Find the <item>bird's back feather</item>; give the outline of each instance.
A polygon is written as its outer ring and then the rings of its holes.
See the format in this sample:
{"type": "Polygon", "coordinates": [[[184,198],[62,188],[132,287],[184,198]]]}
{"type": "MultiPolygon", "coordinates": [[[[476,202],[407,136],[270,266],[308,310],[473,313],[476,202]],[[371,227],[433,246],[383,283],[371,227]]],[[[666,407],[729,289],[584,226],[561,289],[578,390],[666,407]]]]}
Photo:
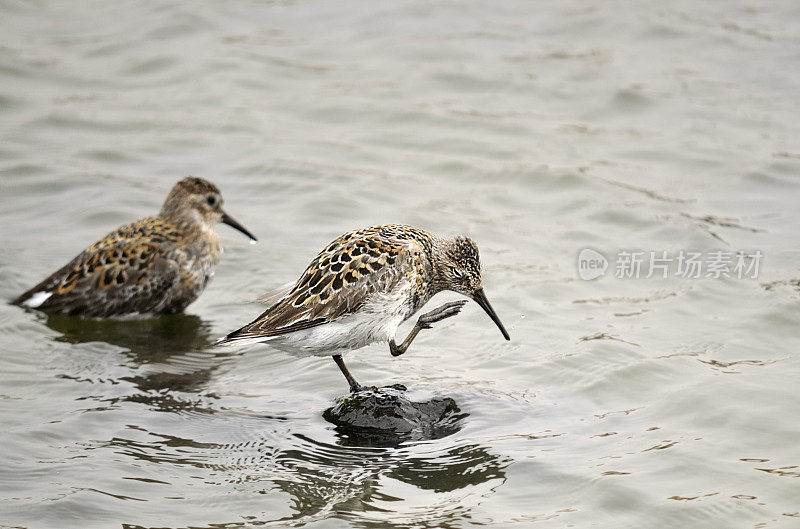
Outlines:
{"type": "Polygon", "coordinates": [[[174,259],[175,243],[179,241],[181,234],[177,228],[156,217],[151,217],[120,227],[79,254],[66,265],[17,298],[11,303],[51,312],[66,314],[78,314],[90,317],[103,317],[134,313],[144,314],[169,308],[168,292],[180,283],[182,271],[174,259]]]}
{"type": "MultiPolygon", "coordinates": [[[[426,257],[431,237],[427,232],[406,226],[386,225],[351,231],[334,240],[314,259],[291,289],[251,323],[231,333],[218,343],[251,342],[255,339],[265,339],[315,327],[357,312],[378,292],[387,293],[393,291],[400,282],[421,281],[428,265],[426,257]]],[[[414,304],[409,302],[409,312],[415,310],[414,304]]]]}

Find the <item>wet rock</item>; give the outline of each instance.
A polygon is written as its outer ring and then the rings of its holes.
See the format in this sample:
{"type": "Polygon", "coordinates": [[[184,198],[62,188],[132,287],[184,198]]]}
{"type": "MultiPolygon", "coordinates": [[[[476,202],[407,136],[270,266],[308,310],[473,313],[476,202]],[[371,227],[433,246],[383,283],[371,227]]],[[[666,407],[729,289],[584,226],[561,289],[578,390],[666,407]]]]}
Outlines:
{"type": "Polygon", "coordinates": [[[448,397],[436,397],[426,401],[414,402],[405,397],[406,388],[400,384],[380,388],[370,387],[340,398],[334,406],[323,413],[325,419],[337,426],[341,443],[354,446],[395,446],[405,441],[416,440],[438,439],[452,434],[461,429],[460,422],[468,415],[461,412],[453,399],[448,397]]]}

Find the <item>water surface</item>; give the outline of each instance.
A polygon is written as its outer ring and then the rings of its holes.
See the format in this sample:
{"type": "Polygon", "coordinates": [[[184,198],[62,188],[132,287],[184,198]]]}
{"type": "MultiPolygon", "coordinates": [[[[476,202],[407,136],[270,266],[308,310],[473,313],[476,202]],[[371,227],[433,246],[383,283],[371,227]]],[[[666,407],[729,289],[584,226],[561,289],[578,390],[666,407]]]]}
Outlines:
{"type": "MultiPolygon", "coordinates": [[[[226,250],[210,288],[183,315],[142,322],[79,322],[0,306],[0,447],[0,526],[40,528],[309,526],[327,527],[795,527],[800,516],[798,391],[800,135],[800,12],[795,3],[598,2],[311,2],[42,2],[0,1],[0,298],[11,299],[119,224],[154,213],[174,181],[188,174],[206,177],[221,187],[228,211],[260,238],[258,246],[221,225],[226,250]],[[443,235],[468,234],[481,246],[486,291],[513,338],[507,343],[474,302],[457,317],[421,334],[407,354],[393,359],[382,344],[350,354],[348,366],[364,384],[406,383],[413,398],[452,397],[467,416],[453,435],[391,447],[359,446],[322,419],[322,412],[348,389],[330,359],[297,359],[263,346],[219,352],[209,344],[262,310],[252,299],[297,276],[320,248],[347,229],[384,222],[410,223],[443,235]],[[616,256],[619,251],[762,251],[759,277],[616,279],[616,256]],[[575,266],[582,248],[593,248],[611,260],[604,278],[582,281],[575,266]]],[[[442,293],[433,303],[458,298],[442,293]]]]}

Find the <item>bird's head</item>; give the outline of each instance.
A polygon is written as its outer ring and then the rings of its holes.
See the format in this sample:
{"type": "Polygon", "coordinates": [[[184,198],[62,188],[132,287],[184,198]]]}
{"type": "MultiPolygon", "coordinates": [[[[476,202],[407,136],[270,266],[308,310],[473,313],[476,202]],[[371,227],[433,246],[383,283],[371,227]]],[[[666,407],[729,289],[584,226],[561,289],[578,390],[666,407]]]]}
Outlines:
{"type": "Polygon", "coordinates": [[[489,316],[498,327],[507,341],[510,337],[488,300],[483,289],[480,258],[478,248],[474,241],[468,237],[458,236],[441,242],[437,246],[435,253],[435,264],[437,279],[441,290],[451,290],[462,294],[475,301],[489,316]]]}
{"type": "Polygon", "coordinates": [[[254,243],[257,239],[250,232],[223,210],[223,199],[221,193],[215,185],[204,179],[190,176],[182,179],[171,189],[162,207],[161,215],[178,222],[192,223],[209,228],[220,222],[228,225],[248,236],[254,243]]]}

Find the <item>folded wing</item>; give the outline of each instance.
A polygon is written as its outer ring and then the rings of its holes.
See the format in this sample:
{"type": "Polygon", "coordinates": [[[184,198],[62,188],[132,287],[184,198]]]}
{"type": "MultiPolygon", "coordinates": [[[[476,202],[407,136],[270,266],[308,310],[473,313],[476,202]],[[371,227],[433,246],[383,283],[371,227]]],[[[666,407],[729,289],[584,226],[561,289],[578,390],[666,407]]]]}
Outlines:
{"type": "Polygon", "coordinates": [[[164,304],[169,291],[180,285],[180,271],[178,265],[170,259],[165,246],[158,241],[135,232],[130,225],[119,229],[84,251],[63,267],[17,298],[11,303],[48,312],[95,317],[104,317],[134,313],[147,313],[164,304]]]}
{"type": "Polygon", "coordinates": [[[263,313],[251,323],[231,333],[218,343],[222,344],[244,340],[251,341],[255,338],[267,338],[320,325],[355,312],[377,292],[389,292],[414,269],[412,261],[419,248],[412,240],[401,241],[383,236],[374,232],[359,235],[359,232],[349,232],[333,242],[312,261],[300,278],[282,298],[278,299],[263,313]]]}

